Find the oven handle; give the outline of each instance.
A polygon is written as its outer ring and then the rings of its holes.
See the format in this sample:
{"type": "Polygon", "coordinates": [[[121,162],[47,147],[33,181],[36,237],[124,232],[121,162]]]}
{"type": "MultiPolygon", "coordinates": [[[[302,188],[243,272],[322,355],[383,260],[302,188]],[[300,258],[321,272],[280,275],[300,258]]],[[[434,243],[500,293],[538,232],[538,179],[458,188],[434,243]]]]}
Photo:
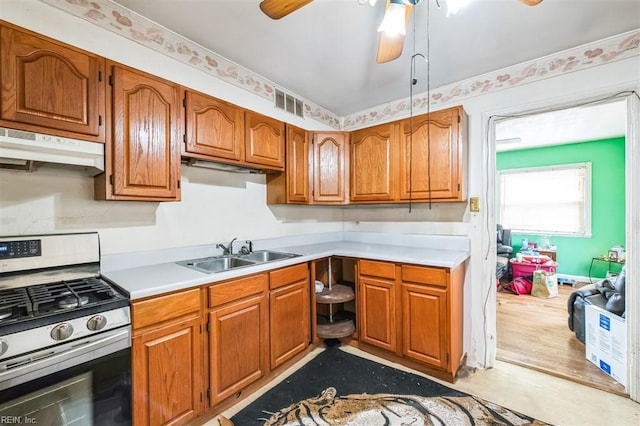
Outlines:
{"type": "Polygon", "coordinates": [[[88,337],[31,353],[27,355],[3,361],[0,365],[0,390],[4,390],[12,387],[86,362],[91,361],[110,354],[131,347],[131,330],[130,325],[88,337]]]}

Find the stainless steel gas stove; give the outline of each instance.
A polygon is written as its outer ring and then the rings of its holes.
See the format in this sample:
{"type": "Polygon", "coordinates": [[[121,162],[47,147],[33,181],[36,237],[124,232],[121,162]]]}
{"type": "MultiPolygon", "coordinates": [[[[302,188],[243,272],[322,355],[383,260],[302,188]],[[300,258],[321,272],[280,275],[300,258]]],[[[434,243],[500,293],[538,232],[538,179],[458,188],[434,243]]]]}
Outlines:
{"type": "Polygon", "coordinates": [[[129,297],[123,290],[101,278],[98,233],[0,237],[0,417],[20,419],[24,422],[55,424],[131,424],[130,353],[131,338],[130,329],[129,297]]]}

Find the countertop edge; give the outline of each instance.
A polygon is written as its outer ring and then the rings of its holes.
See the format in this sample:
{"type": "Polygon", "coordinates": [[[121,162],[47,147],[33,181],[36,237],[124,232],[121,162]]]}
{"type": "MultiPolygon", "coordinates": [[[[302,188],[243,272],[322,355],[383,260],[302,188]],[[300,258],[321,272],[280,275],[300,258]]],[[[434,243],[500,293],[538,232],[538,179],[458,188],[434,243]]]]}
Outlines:
{"type": "Polygon", "coordinates": [[[388,246],[338,241],[334,243],[323,243],[304,246],[297,246],[274,248],[274,251],[289,252],[299,254],[297,257],[234,269],[229,271],[209,274],[200,272],[169,262],[141,267],[111,271],[103,273],[104,278],[127,291],[132,301],[182,290],[208,284],[214,284],[219,282],[281,268],[333,256],[338,256],[421,265],[454,269],[466,261],[470,256],[469,251],[457,250],[444,250],[422,249],[411,247],[388,246]],[[154,281],[152,274],[159,274],[158,277],[167,280],[169,276],[179,275],[180,279],[152,285],[141,285],[146,281],[154,281]]]}

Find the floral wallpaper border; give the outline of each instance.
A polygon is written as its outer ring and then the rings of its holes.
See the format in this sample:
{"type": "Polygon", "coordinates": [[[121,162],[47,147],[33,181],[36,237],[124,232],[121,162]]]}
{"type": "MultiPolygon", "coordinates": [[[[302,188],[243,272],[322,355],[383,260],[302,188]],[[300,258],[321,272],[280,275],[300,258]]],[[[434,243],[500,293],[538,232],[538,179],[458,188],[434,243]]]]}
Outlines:
{"type": "MultiPolygon", "coordinates": [[[[275,89],[271,81],[209,50],[110,0],[39,0],[166,55],[273,102],[275,89]]],[[[509,88],[635,56],[640,56],[640,29],[638,29],[499,70],[459,82],[414,95],[413,110],[425,110],[429,107],[436,107],[476,96],[509,88]]],[[[408,97],[342,117],[308,100],[304,100],[304,115],[337,129],[350,130],[407,116],[411,102],[408,97]]]]}
{"type": "MultiPolygon", "coordinates": [[[[430,91],[414,95],[413,102],[413,110],[426,110],[427,106],[436,107],[480,95],[533,82],[635,56],[640,56],[640,29],[639,29],[573,48],[482,75],[434,89],[430,91]]],[[[407,97],[343,117],[341,129],[348,130],[358,128],[394,118],[408,116],[411,101],[407,97]]]]}
{"type": "MultiPolygon", "coordinates": [[[[40,0],[43,2],[101,27],[207,73],[222,80],[244,89],[273,103],[275,94],[275,87],[274,83],[251,71],[156,23],[145,17],[109,0],[40,0]]],[[[335,128],[341,128],[341,118],[320,106],[304,99],[304,115],[335,128]]],[[[289,90],[283,88],[284,91],[300,98],[289,90]]]]}

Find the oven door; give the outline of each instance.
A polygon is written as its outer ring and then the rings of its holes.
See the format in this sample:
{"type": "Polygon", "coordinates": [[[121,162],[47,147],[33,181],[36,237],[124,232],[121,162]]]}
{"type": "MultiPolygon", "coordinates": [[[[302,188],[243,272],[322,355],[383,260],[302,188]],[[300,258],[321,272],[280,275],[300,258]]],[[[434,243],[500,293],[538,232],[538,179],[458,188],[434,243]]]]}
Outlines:
{"type": "Polygon", "coordinates": [[[3,362],[0,366],[0,423],[51,425],[131,425],[131,343],[130,327],[127,326],[58,346],[3,362]]]}

